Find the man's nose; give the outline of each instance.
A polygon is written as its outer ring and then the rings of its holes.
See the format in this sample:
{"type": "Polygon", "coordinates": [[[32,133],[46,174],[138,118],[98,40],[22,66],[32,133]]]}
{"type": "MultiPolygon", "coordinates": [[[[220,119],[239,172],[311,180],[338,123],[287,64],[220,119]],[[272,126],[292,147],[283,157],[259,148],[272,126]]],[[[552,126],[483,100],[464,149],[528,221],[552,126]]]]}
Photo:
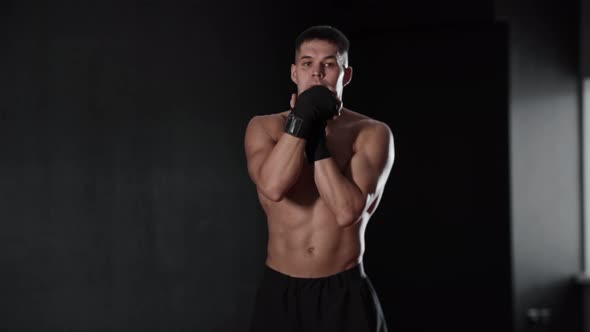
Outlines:
{"type": "Polygon", "coordinates": [[[318,67],[314,68],[313,75],[311,76],[318,76],[319,78],[323,78],[324,75],[323,68],[321,65],[318,67]]]}

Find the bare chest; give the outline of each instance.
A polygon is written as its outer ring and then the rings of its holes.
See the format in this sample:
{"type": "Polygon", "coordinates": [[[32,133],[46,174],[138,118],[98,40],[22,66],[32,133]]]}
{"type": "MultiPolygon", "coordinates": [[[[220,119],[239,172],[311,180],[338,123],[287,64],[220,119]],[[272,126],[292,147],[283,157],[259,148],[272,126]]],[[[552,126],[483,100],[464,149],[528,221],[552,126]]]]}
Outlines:
{"type": "MultiPolygon", "coordinates": [[[[347,167],[354,152],[354,146],[355,136],[353,131],[348,128],[334,126],[336,127],[327,127],[326,132],[326,143],[332,157],[340,170],[342,171],[347,167]]],[[[281,128],[273,131],[272,136],[276,143],[282,136],[288,134],[283,133],[281,128]]],[[[305,165],[311,170],[313,170],[313,164],[308,163],[306,159],[305,165]]]]}
{"type": "MultiPolygon", "coordinates": [[[[326,130],[326,143],[334,161],[342,174],[345,174],[354,153],[355,131],[343,126],[336,126],[332,127],[328,126],[326,130]]],[[[317,190],[314,179],[314,165],[310,163],[306,159],[304,163],[298,180],[292,188],[289,196],[295,196],[304,195],[308,196],[313,193],[317,194],[317,190]]],[[[282,132],[282,128],[278,128],[271,133],[274,140],[278,141],[282,135],[288,135],[282,132]]]]}

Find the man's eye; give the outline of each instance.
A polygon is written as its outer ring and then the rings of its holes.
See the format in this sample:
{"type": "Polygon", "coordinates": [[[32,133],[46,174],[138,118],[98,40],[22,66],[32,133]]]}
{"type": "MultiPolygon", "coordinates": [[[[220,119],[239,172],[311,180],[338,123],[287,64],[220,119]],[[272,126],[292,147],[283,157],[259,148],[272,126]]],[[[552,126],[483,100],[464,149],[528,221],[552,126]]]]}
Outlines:
{"type": "Polygon", "coordinates": [[[328,67],[332,67],[336,64],[332,63],[326,63],[325,66],[328,67]]]}
{"type": "Polygon", "coordinates": [[[307,66],[311,63],[309,62],[304,62],[303,65],[305,66],[307,66]]]}

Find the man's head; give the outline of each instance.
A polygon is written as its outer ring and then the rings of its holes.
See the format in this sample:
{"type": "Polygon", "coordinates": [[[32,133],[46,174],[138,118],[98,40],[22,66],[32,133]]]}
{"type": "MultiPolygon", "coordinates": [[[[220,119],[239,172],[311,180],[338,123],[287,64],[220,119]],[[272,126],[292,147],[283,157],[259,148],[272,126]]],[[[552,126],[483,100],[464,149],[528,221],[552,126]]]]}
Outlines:
{"type": "Polygon", "coordinates": [[[342,100],[342,89],[350,82],[352,75],[352,67],[348,66],[348,60],[349,42],[346,36],[340,31],[330,26],[322,25],[311,27],[302,32],[295,40],[295,62],[291,66],[291,79],[297,86],[298,94],[315,85],[324,85],[337,93],[338,97],[342,100]]]}

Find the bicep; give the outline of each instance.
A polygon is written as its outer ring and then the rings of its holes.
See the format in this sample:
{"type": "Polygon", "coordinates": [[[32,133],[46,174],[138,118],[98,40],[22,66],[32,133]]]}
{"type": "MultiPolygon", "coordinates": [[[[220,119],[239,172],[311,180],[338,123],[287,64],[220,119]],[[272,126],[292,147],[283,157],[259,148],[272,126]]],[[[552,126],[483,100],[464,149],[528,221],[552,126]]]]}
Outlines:
{"type": "Polygon", "coordinates": [[[358,188],[362,194],[368,207],[382,190],[388,177],[393,164],[394,156],[393,136],[387,124],[379,123],[367,136],[359,145],[356,152],[351,159],[346,175],[358,188]]]}
{"type": "Polygon", "coordinates": [[[249,122],[247,126],[244,141],[244,145],[247,163],[248,173],[252,181],[257,185],[259,185],[260,177],[260,173],[262,166],[275,144],[274,140],[272,138],[266,131],[261,122],[261,118],[257,117],[253,117],[249,122]]]}

